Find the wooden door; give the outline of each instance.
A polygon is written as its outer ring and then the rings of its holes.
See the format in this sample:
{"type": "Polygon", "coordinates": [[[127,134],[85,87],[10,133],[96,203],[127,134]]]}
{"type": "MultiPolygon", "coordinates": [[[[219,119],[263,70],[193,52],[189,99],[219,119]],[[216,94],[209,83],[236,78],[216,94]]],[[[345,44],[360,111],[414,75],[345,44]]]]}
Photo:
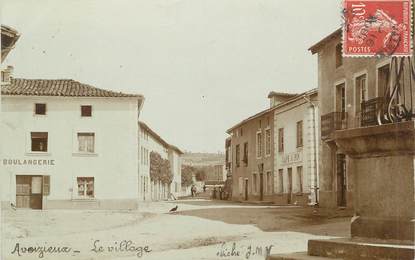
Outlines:
{"type": "Polygon", "coordinates": [[[42,209],[42,195],[43,177],[41,176],[32,176],[31,183],[31,192],[30,207],[33,209],[42,209]]]}
{"type": "Polygon", "coordinates": [[[31,177],[29,176],[23,176],[17,175],[16,178],[16,207],[19,208],[30,208],[30,204],[31,184],[31,177]]]}
{"type": "Polygon", "coordinates": [[[337,205],[340,207],[346,207],[347,203],[347,184],[346,159],[344,154],[339,154],[336,156],[337,164],[337,205]]]}
{"type": "Polygon", "coordinates": [[[264,198],[264,182],[263,173],[260,173],[260,200],[262,201],[264,198]]]}
{"type": "Polygon", "coordinates": [[[287,199],[287,203],[290,204],[292,203],[292,168],[288,168],[288,184],[287,199]]]}
{"type": "Polygon", "coordinates": [[[16,208],[23,208],[42,209],[43,189],[43,176],[16,175],[16,208]]]}
{"type": "Polygon", "coordinates": [[[245,200],[248,200],[248,179],[245,179],[245,200]]]}

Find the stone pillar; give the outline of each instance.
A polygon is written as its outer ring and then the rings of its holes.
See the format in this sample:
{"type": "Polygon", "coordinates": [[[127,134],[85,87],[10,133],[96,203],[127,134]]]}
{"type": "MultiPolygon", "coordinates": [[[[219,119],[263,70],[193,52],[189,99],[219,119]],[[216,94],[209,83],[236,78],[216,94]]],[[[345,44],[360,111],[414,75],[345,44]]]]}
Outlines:
{"type": "Polygon", "coordinates": [[[335,141],[340,150],[350,157],[350,166],[355,174],[353,195],[355,214],[351,224],[351,238],[369,238],[414,241],[415,207],[415,195],[414,191],[415,179],[415,121],[369,127],[336,131],[335,141]]]}

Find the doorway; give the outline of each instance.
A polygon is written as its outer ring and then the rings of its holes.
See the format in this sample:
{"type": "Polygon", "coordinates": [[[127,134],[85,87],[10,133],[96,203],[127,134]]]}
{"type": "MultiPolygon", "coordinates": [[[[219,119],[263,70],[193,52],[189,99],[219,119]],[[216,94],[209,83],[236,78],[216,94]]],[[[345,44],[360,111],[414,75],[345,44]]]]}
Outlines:
{"type": "Polygon", "coordinates": [[[245,179],[245,198],[243,199],[248,200],[248,179],[245,179]]]}
{"type": "Polygon", "coordinates": [[[260,201],[263,201],[264,199],[264,182],[263,173],[260,173],[259,177],[260,175],[260,201]]]}
{"type": "Polygon", "coordinates": [[[16,207],[21,208],[42,209],[43,191],[42,187],[43,185],[43,177],[41,176],[20,175],[16,175],[16,207]]]}
{"type": "Polygon", "coordinates": [[[287,204],[291,204],[292,202],[292,168],[288,168],[287,171],[288,169],[288,183],[287,200],[287,204]]]}
{"type": "Polygon", "coordinates": [[[337,205],[340,207],[346,207],[347,203],[347,185],[346,158],[344,154],[337,154],[336,158],[337,164],[337,205]]]}

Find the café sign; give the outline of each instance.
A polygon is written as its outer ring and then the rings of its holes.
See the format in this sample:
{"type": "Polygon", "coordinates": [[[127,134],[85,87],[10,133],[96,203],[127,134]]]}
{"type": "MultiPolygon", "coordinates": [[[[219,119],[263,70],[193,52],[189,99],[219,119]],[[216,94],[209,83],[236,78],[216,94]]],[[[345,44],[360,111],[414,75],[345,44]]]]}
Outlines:
{"type": "Polygon", "coordinates": [[[25,166],[29,165],[40,166],[54,166],[55,164],[55,160],[49,159],[51,160],[39,159],[4,159],[3,158],[2,163],[4,166],[25,166]]]}
{"type": "Polygon", "coordinates": [[[296,153],[285,154],[283,155],[282,160],[282,164],[290,164],[302,162],[302,153],[300,152],[294,152],[296,153]]]}

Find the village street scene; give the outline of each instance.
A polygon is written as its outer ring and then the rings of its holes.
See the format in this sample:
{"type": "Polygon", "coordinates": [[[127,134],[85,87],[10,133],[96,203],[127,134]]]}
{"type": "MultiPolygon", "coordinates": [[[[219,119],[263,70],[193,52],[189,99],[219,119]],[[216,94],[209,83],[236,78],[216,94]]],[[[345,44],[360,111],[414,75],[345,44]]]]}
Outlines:
{"type": "Polygon", "coordinates": [[[380,259],[406,260],[415,259],[415,68],[413,61],[413,0],[382,1],[324,0],[291,2],[258,0],[250,1],[157,0],[153,1],[61,0],[40,3],[34,0],[1,2],[0,194],[0,260],[29,259],[179,259],[265,259],[269,260],[380,259]]]}

